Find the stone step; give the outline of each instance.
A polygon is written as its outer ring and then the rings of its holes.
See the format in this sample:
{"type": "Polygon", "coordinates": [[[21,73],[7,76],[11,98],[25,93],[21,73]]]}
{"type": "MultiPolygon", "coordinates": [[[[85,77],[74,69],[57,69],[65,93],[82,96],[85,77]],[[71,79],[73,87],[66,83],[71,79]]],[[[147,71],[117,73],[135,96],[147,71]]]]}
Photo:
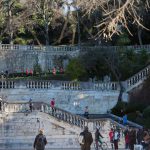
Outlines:
{"type": "MultiPolygon", "coordinates": [[[[40,112],[33,112],[26,116],[22,113],[13,113],[9,115],[8,113],[7,118],[4,122],[3,127],[4,128],[0,128],[0,135],[2,135],[2,137],[0,137],[0,150],[28,150],[32,150],[34,139],[37,134],[39,127],[44,128],[44,132],[47,138],[48,143],[47,148],[47,150],[49,149],[53,149],[55,150],[59,149],[64,148],[64,150],[72,150],[75,148],[79,149],[79,144],[77,140],[77,135],[81,132],[81,128],[67,123],[63,121],[56,119],[53,117],[47,114],[40,112]],[[37,121],[37,117],[40,121],[40,127],[38,122],[37,121]]],[[[105,123],[101,128],[101,133],[104,137],[103,141],[107,142],[109,147],[110,147],[108,133],[110,129],[110,124],[109,120],[105,122],[105,123]]],[[[121,142],[119,143],[119,147],[124,147],[124,140],[125,139],[121,138],[121,142]]],[[[93,133],[93,139],[94,137],[94,131],[93,133]]]]}

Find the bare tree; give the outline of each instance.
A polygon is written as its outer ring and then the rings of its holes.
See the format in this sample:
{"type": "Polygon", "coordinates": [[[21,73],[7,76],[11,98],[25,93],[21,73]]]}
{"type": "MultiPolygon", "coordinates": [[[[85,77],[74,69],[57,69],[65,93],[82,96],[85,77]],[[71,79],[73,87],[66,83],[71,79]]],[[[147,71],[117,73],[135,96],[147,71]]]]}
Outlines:
{"type": "Polygon", "coordinates": [[[145,27],[144,27],[142,23],[143,19],[141,15],[139,15],[141,10],[141,8],[147,11],[150,7],[149,2],[149,0],[77,0],[77,1],[76,5],[81,8],[84,12],[84,15],[90,15],[96,10],[97,10],[101,11],[103,15],[103,19],[101,20],[99,20],[99,23],[95,26],[99,29],[99,33],[98,31],[97,36],[101,36],[102,35],[106,38],[110,38],[115,34],[121,34],[122,32],[121,28],[123,27],[127,29],[130,34],[132,34],[129,29],[128,26],[128,22],[130,22],[133,24],[140,26],[140,27],[149,30],[145,27]]]}

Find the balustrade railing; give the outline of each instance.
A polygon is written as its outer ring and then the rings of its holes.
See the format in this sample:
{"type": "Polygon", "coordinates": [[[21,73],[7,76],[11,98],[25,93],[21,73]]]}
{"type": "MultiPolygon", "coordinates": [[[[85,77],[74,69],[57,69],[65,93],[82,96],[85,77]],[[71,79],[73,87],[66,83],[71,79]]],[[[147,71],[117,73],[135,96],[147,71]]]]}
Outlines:
{"type": "Polygon", "coordinates": [[[61,87],[61,89],[66,90],[81,90],[84,88],[82,88],[80,83],[78,82],[62,82],[61,87]]]}
{"type": "Polygon", "coordinates": [[[97,90],[103,90],[101,91],[108,90],[106,91],[110,90],[108,91],[113,90],[119,90],[119,86],[117,82],[96,82],[98,83],[94,83],[94,89],[97,90]]]}
{"type": "Polygon", "coordinates": [[[0,80],[0,90],[1,88],[6,89],[15,88],[15,82],[10,80],[11,81],[7,80],[0,80]]]}
{"type": "Polygon", "coordinates": [[[120,49],[124,49],[122,48],[127,49],[132,49],[136,51],[137,52],[141,51],[142,50],[147,50],[149,53],[150,49],[150,45],[132,45],[130,46],[82,46],[81,49],[83,51],[92,50],[99,49],[104,50],[105,49],[109,51],[110,50],[114,50],[115,51],[120,49]]]}
{"type": "MultiPolygon", "coordinates": [[[[70,52],[68,51],[74,51],[78,50],[78,47],[76,46],[66,46],[68,45],[60,46],[44,46],[40,45],[42,46],[34,45],[23,45],[15,44],[17,45],[7,44],[0,44],[0,49],[5,50],[46,50],[58,52],[66,51],[70,52]]],[[[122,48],[131,49],[135,49],[133,50],[139,51],[144,49],[148,51],[150,51],[150,45],[135,45],[131,46],[81,46],[81,50],[84,51],[91,49],[112,49],[116,50],[122,48]]]]}
{"type": "Polygon", "coordinates": [[[148,66],[136,74],[130,78],[126,80],[126,89],[127,89],[133,86],[141,81],[145,80],[146,79],[149,74],[150,76],[150,65],[148,66]]]}
{"type": "Polygon", "coordinates": [[[43,46],[29,45],[19,45],[15,44],[17,45],[5,44],[0,44],[0,49],[5,50],[44,50],[44,51],[46,50],[56,52],[64,52],[62,51],[66,52],[70,52],[78,50],[78,47],[74,46],[43,46]]]}
{"type": "Polygon", "coordinates": [[[39,89],[48,89],[52,87],[52,83],[49,81],[27,81],[26,86],[27,88],[31,88],[36,89],[34,88],[39,89]]]}
{"type": "MultiPolygon", "coordinates": [[[[115,121],[110,120],[109,118],[91,119],[87,119],[78,115],[76,115],[66,111],[59,108],[55,108],[54,111],[48,104],[41,102],[32,102],[33,106],[33,110],[38,110],[38,111],[46,113],[56,118],[56,119],[64,121],[69,124],[77,126],[81,128],[83,128],[88,125],[93,130],[95,130],[98,125],[102,130],[105,125],[107,120],[109,119],[112,126],[114,127],[118,126],[122,128],[124,128],[124,126],[119,124],[115,121]]],[[[26,114],[30,113],[29,103],[4,103],[4,107],[3,111],[8,113],[12,113],[21,112],[26,114]]]]}

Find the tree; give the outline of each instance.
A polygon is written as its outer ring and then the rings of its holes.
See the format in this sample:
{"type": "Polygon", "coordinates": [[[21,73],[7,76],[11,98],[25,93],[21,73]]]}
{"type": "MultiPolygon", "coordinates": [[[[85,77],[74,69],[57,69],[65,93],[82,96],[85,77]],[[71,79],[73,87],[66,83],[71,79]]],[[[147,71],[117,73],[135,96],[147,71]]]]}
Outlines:
{"type": "Polygon", "coordinates": [[[9,38],[8,39],[9,43],[13,43],[13,40],[15,32],[19,29],[23,22],[22,19],[23,21],[23,17],[25,14],[23,12],[23,7],[19,1],[20,0],[2,0],[1,3],[2,7],[1,5],[1,15],[2,19],[1,17],[2,22],[1,22],[2,24],[1,25],[3,26],[3,30],[1,30],[1,35],[5,35],[4,34],[8,35],[9,38]]]}
{"type": "Polygon", "coordinates": [[[32,19],[37,23],[33,23],[40,28],[44,27],[43,34],[45,38],[46,44],[47,45],[49,45],[49,31],[50,25],[55,19],[60,17],[62,15],[61,12],[61,8],[60,10],[62,3],[61,5],[62,1],[60,0],[30,0],[32,4],[32,8],[33,12],[32,19]]]}
{"type": "Polygon", "coordinates": [[[85,74],[85,70],[83,66],[78,58],[73,58],[75,59],[72,59],[69,63],[67,67],[66,72],[73,80],[78,79],[84,75],[85,74]]]}
{"type": "Polygon", "coordinates": [[[103,19],[101,20],[99,20],[99,22],[96,27],[100,30],[99,31],[97,34],[97,36],[103,35],[106,38],[110,38],[115,34],[119,34],[122,32],[122,28],[123,28],[127,29],[130,34],[132,34],[129,29],[128,26],[128,22],[130,22],[134,24],[135,26],[139,25],[138,26],[146,29],[147,28],[143,26],[142,21],[142,17],[144,17],[140,15],[141,13],[141,8],[144,10],[148,10],[150,5],[149,4],[149,0],[106,0],[77,0],[77,6],[81,8],[84,12],[85,15],[91,15],[94,11],[99,10],[101,11],[103,15],[103,19]]]}

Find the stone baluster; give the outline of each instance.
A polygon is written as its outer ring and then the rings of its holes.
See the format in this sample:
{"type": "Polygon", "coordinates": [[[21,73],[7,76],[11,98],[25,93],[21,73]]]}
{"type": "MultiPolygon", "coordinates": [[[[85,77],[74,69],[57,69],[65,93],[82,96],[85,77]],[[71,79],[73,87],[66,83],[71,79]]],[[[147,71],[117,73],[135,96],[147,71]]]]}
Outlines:
{"type": "Polygon", "coordinates": [[[41,106],[41,111],[44,112],[44,107],[42,103],[41,106]]]}
{"type": "Polygon", "coordinates": [[[60,84],[62,90],[63,89],[65,88],[63,87],[64,85],[62,81],[60,84]]]}
{"type": "Polygon", "coordinates": [[[45,112],[48,113],[49,112],[49,108],[48,105],[45,105],[45,112]]]}
{"type": "Polygon", "coordinates": [[[4,88],[7,88],[7,81],[4,81],[4,88]]]}
{"type": "Polygon", "coordinates": [[[52,87],[51,86],[51,82],[48,82],[48,88],[52,87]]]}
{"type": "Polygon", "coordinates": [[[70,84],[68,83],[66,83],[66,87],[68,88],[65,89],[69,90],[70,86],[70,84]]]}
{"type": "Polygon", "coordinates": [[[41,88],[41,83],[42,82],[38,81],[38,88],[41,88]]]}
{"type": "Polygon", "coordinates": [[[10,86],[10,81],[7,81],[6,89],[7,87],[9,90],[10,86]]]}
{"type": "Polygon", "coordinates": [[[34,81],[32,81],[31,84],[31,88],[34,88],[34,81]]]}
{"type": "Polygon", "coordinates": [[[49,84],[47,80],[46,85],[47,90],[48,88],[48,84],[49,84]]]}
{"type": "Polygon", "coordinates": [[[36,88],[38,88],[38,81],[36,81],[36,88]]]}
{"type": "Polygon", "coordinates": [[[9,88],[12,88],[12,81],[9,81],[9,88]]]}
{"type": "Polygon", "coordinates": [[[29,82],[31,81],[27,81],[26,87],[29,88],[29,82]]]}
{"type": "Polygon", "coordinates": [[[34,90],[35,86],[35,81],[32,81],[32,87],[34,90]]]}
{"type": "Polygon", "coordinates": [[[66,84],[66,88],[68,91],[70,87],[68,81],[66,84]]]}
{"type": "Polygon", "coordinates": [[[43,82],[43,87],[45,90],[46,86],[46,82],[43,82]]]}
{"type": "Polygon", "coordinates": [[[64,83],[64,88],[66,91],[66,83],[64,83]]]}
{"type": "Polygon", "coordinates": [[[32,81],[29,81],[29,88],[31,88],[31,85],[32,81]]]}

